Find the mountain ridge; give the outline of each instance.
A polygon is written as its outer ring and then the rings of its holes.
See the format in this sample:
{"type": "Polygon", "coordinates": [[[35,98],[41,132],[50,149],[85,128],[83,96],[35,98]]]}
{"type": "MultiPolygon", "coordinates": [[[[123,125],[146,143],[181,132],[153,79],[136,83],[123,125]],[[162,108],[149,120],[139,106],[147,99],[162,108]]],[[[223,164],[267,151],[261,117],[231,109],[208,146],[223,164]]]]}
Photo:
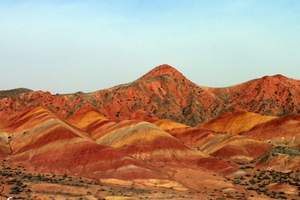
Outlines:
{"type": "Polygon", "coordinates": [[[123,196],[123,191],[135,192],[127,197],[141,195],[153,199],[169,199],[164,195],[171,194],[174,199],[210,199],[220,197],[232,197],[232,199],[264,199],[259,197],[278,197],[286,199],[296,199],[299,195],[300,189],[296,187],[299,180],[297,176],[300,163],[300,115],[295,115],[299,110],[300,82],[280,75],[268,76],[246,82],[233,87],[220,89],[201,87],[188,80],[182,73],[167,65],[160,65],[134,82],[90,93],[79,92],[65,95],[54,95],[49,92],[37,91],[30,91],[0,99],[0,182],[4,184],[0,195],[15,193],[25,197],[55,196],[59,194],[70,197],[66,186],[77,192],[79,188],[86,188],[80,197],[92,193],[94,197],[123,196]],[[290,192],[283,192],[275,186],[281,186],[284,179],[286,187],[295,188],[290,192]],[[284,110],[286,117],[267,116],[260,114],[279,115],[284,110]],[[90,185],[82,184],[83,178],[93,180],[90,185]],[[21,182],[25,182],[28,189],[24,190],[21,182]],[[92,185],[97,188],[97,192],[90,190],[92,185]],[[110,191],[117,186],[119,191],[110,191]],[[178,193],[177,188],[186,192],[178,193]],[[74,182],[76,176],[80,182],[74,182]],[[195,198],[189,198],[190,193],[195,198]]]}
{"type": "Polygon", "coordinates": [[[300,114],[300,81],[292,79],[280,74],[270,76],[266,76],[229,87],[221,88],[203,87],[196,84],[189,80],[179,71],[170,65],[164,64],[156,67],[144,75],[132,82],[88,93],[79,92],[71,94],[62,95],[52,94],[50,92],[38,91],[28,91],[5,97],[0,99],[0,117],[6,113],[10,113],[27,107],[44,106],[61,117],[66,118],[71,117],[79,109],[86,106],[94,109],[109,119],[113,120],[136,119],[151,121],[159,119],[167,119],[193,126],[214,118],[224,113],[236,110],[243,110],[268,115],[279,115],[300,114]]]}

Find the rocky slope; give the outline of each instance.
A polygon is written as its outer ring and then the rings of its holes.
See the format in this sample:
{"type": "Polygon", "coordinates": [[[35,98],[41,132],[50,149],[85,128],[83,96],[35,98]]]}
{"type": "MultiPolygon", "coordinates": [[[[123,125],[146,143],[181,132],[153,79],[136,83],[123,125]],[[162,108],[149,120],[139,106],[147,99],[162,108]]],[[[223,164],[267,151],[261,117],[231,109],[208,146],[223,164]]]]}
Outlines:
{"type": "Polygon", "coordinates": [[[8,197],[10,195],[20,198],[35,199],[53,197],[59,197],[63,199],[72,199],[72,195],[77,195],[85,199],[94,199],[102,195],[107,199],[109,195],[120,194],[111,198],[121,198],[129,194],[137,196],[144,195],[149,197],[166,199],[165,193],[171,194],[178,199],[210,199],[218,198],[233,199],[268,199],[268,196],[278,196],[290,199],[297,196],[298,189],[294,187],[296,178],[291,178],[285,187],[293,188],[289,193],[282,192],[270,182],[262,186],[262,180],[255,177],[262,172],[274,174],[274,184],[280,184],[280,179],[275,179],[278,175],[286,177],[292,172],[296,177],[299,166],[299,151],[294,149],[299,147],[293,143],[287,149],[279,146],[287,144],[276,139],[297,135],[299,121],[298,117],[281,117],[257,123],[258,119],[266,119],[263,115],[236,112],[224,115],[212,121],[225,129],[221,133],[198,127],[191,127],[168,120],[159,120],[152,123],[139,120],[129,120],[115,121],[109,120],[97,111],[90,107],[82,107],[66,120],[62,119],[54,113],[43,107],[35,107],[6,117],[5,121],[0,121],[1,148],[2,177],[10,177],[0,182],[4,185],[0,196],[8,197]],[[233,129],[223,126],[224,116],[226,121],[241,122],[244,124],[232,123],[233,129]],[[239,130],[242,125],[247,125],[248,120],[250,124],[246,131],[231,133],[232,130],[239,130]],[[137,194],[133,192],[140,189],[147,190],[148,194],[137,194]],[[268,133],[264,136],[269,138],[270,142],[262,139],[264,127],[268,133]],[[118,188],[121,193],[111,192],[112,188],[118,188]],[[79,177],[88,178],[87,182],[81,182],[79,177]],[[103,188],[100,195],[94,188],[103,188]],[[79,191],[87,192],[87,187],[90,192],[86,194],[79,191]],[[290,130],[284,135],[285,128],[290,130]],[[80,191],[75,190],[73,183],[80,191]],[[276,170],[270,173],[269,169],[276,170]],[[277,129],[278,133],[272,134],[277,129]]]}
{"type": "Polygon", "coordinates": [[[38,91],[23,90],[4,91],[0,92],[0,116],[17,112],[25,108],[40,106],[44,106],[64,119],[71,117],[82,107],[91,107],[99,112],[107,118],[115,121],[127,119],[135,119],[151,121],[159,119],[168,119],[186,124],[195,126],[200,123],[216,117],[225,112],[237,110],[241,110],[263,114],[280,116],[291,114],[296,114],[300,112],[300,81],[287,78],[281,75],[269,76],[264,77],[226,88],[209,88],[199,86],[189,80],[181,73],[171,66],[167,65],[162,65],[155,68],[140,78],[130,83],[90,93],[85,93],[79,92],[74,94],[62,95],[58,94],[54,95],[48,92],[38,91]]]}
{"type": "Polygon", "coordinates": [[[300,112],[299,105],[300,107],[300,81],[294,79],[288,78],[282,75],[276,75],[272,76],[265,76],[261,78],[253,80],[234,86],[226,88],[213,89],[214,94],[223,99],[228,110],[235,109],[245,110],[249,112],[254,112],[266,115],[277,115],[282,116],[292,114],[299,114],[300,112]]]}
{"type": "Polygon", "coordinates": [[[198,86],[184,77],[180,72],[167,64],[157,67],[140,78],[130,83],[90,93],[81,93],[62,95],[45,92],[20,89],[0,92],[0,197],[8,198],[12,195],[19,199],[124,199],[126,195],[130,199],[257,199],[298,199],[300,192],[300,151],[300,127],[299,106],[300,92],[299,81],[280,76],[265,77],[227,88],[210,88],[198,86]]]}

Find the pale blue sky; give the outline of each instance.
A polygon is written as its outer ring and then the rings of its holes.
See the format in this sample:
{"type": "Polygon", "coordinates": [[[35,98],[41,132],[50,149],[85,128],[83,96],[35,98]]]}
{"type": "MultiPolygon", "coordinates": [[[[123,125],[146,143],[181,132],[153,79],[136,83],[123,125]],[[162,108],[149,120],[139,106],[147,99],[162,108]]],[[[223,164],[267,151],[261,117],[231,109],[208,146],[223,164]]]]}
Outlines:
{"type": "Polygon", "coordinates": [[[171,64],[181,71],[189,78],[200,85],[213,86],[227,86],[262,76],[280,73],[292,77],[300,79],[300,0],[294,0],[117,0],[0,0],[0,68],[1,72],[0,89],[7,89],[19,87],[48,90],[54,92],[91,91],[134,80],[157,65],[164,63],[171,64]]]}

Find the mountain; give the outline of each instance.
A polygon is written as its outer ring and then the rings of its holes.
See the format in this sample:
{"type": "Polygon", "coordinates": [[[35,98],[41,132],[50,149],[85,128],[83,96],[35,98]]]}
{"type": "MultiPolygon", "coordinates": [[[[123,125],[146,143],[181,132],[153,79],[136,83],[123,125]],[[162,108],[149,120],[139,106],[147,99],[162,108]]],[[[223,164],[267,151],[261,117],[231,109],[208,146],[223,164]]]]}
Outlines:
{"type": "Polygon", "coordinates": [[[37,106],[43,106],[64,119],[70,118],[82,107],[90,107],[108,119],[115,121],[130,119],[146,120],[151,122],[160,119],[167,119],[188,125],[194,126],[207,121],[227,112],[243,110],[243,111],[275,116],[280,116],[300,113],[300,81],[288,78],[281,75],[267,76],[230,87],[224,88],[211,88],[199,86],[189,80],[172,66],[164,64],[157,67],[152,70],[133,82],[90,93],[84,93],[80,92],[73,94],[62,95],[58,94],[53,95],[49,92],[37,91],[22,89],[1,92],[0,99],[0,117],[20,111],[26,108],[33,108],[37,106]]]}
{"type": "Polygon", "coordinates": [[[155,68],[145,75],[133,82],[126,85],[119,86],[106,90],[102,90],[90,95],[96,97],[98,103],[96,106],[100,111],[110,118],[115,120],[126,119],[142,119],[146,120],[163,119],[169,119],[186,124],[195,124],[208,118],[215,117],[222,104],[221,100],[208,90],[198,86],[190,81],[174,68],[168,65],[162,65],[155,68]]]}
{"type": "Polygon", "coordinates": [[[258,113],[265,115],[273,115],[282,116],[292,114],[299,114],[300,112],[299,108],[300,104],[300,81],[298,80],[288,78],[282,75],[275,75],[273,76],[265,76],[261,78],[253,80],[234,86],[226,88],[213,89],[213,93],[222,99],[223,99],[226,105],[227,109],[231,110],[235,109],[258,113]]]}
{"type": "Polygon", "coordinates": [[[27,111],[7,120],[2,126],[1,131],[7,133],[2,137],[6,137],[6,145],[11,150],[6,153],[5,158],[11,162],[12,166],[17,165],[21,165],[29,171],[53,173],[54,174],[64,174],[64,173],[94,178],[101,178],[109,176],[113,177],[117,174],[119,178],[129,177],[133,176],[142,178],[149,177],[159,177],[164,175],[159,175],[140,162],[128,156],[128,153],[120,151],[98,143],[90,138],[88,134],[82,130],[76,128],[60,119],[48,110],[42,107],[38,107],[27,111]],[[135,166],[136,170],[134,172],[130,167],[127,171],[125,166],[135,166]],[[112,168],[115,173],[111,175],[112,168]]]}
{"type": "MultiPolygon", "coordinates": [[[[205,176],[210,180],[206,180],[207,184],[211,185],[211,189],[221,187],[236,187],[224,181],[223,175],[237,170],[237,166],[233,164],[192,149],[187,146],[180,140],[150,122],[135,120],[126,120],[118,122],[109,121],[96,111],[89,107],[82,107],[70,118],[66,121],[44,107],[39,106],[34,108],[28,108],[21,112],[17,112],[0,122],[0,134],[1,138],[0,155],[3,163],[9,163],[9,167],[2,171],[5,176],[6,171],[20,166],[27,172],[26,178],[36,176],[40,180],[56,185],[58,181],[50,182],[51,178],[41,178],[41,174],[51,174],[52,178],[58,175],[83,177],[110,183],[122,185],[128,180],[132,181],[133,187],[139,188],[135,184],[149,185],[149,181],[153,183],[149,187],[158,189],[165,187],[187,191],[193,190],[198,191],[202,186],[203,182],[198,182],[182,176],[189,174],[195,176],[205,176]],[[37,172],[40,175],[32,175],[37,172]]],[[[20,175],[25,172],[19,172],[10,176],[20,175]]],[[[33,188],[39,184],[34,182],[33,188]]],[[[37,179],[29,178],[30,182],[37,179]]],[[[199,198],[199,194],[193,194],[199,198]]]]}
{"type": "Polygon", "coordinates": [[[211,88],[199,86],[189,80],[181,73],[169,65],[160,65],[133,82],[89,93],[78,92],[74,94],[52,94],[48,92],[24,90],[5,92],[0,95],[0,197],[8,198],[12,196],[22,199],[192,199],[299,199],[300,139],[300,118],[298,114],[299,81],[279,75],[265,77],[226,88],[211,88]]]}

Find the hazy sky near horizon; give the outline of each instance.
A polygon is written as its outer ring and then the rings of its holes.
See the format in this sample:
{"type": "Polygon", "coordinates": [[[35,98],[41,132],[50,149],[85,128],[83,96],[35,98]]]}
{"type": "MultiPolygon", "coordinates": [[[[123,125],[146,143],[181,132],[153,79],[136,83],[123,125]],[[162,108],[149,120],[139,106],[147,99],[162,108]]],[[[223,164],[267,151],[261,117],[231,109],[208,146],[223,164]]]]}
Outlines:
{"type": "Polygon", "coordinates": [[[0,90],[22,87],[60,92],[91,91],[133,81],[157,65],[167,63],[174,66],[191,80],[200,85],[213,86],[218,87],[231,85],[261,76],[281,73],[287,76],[300,79],[300,0],[153,0],[0,0],[0,90]]]}

